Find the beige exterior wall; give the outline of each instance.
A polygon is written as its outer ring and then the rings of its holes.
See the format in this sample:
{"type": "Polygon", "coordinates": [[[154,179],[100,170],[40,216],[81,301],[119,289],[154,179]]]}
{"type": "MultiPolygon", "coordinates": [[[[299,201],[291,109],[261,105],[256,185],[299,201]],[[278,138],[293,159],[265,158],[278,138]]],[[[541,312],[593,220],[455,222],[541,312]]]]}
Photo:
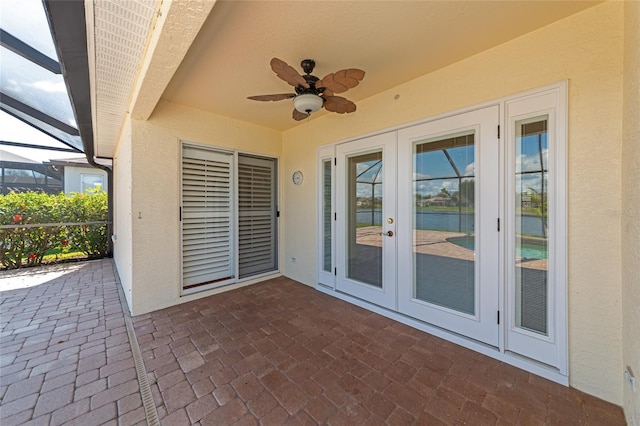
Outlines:
{"type": "Polygon", "coordinates": [[[237,285],[199,293],[180,298],[180,224],[179,220],[180,190],[180,140],[184,140],[273,157],[281,157],[281,132],[161,101],[148,121],[132,120],[131,180],[133,189],[131,195],[131,225],[133,240],[131,257],[134,267],[131,279],[133,290],[131,308],[133,314],[137,315],[203,297],[239,286],[237,285]]]}
{"type": "Polygon", "coordinates": [[[133,273],[132,256],[132,243],[133,239],[131,214],[132,191],[131,126],[131,121],[127,120],[124,127],[114,155],[113,165],[114,229],[114,260],[127,302],[131,309],[132,303],[132,277],[133,273]]]}
{"type": "Polygon", "coordinates": [[[623,383],[623,403],[628,425],[640,425],[640,262],[640,190],[640,14],[640,2],[626,2],[625,7],[625,37],[623,129],[621,181],[622,193],[622,206],[621,210],[622,228],[622,310],[623,356],[622,369],[629,365],[636,376],[636,390],[634,394],[629,383],[623,383]]]}
{"type": "Polygon", "coordinates": [[[283,133],[283,173],[285,177],[283,220],[286,226],[284,244],[285,249],[283,266],[285,275],[309,285],[316,283],[316,150],[318,146],[339,141],[469,106],[566,79],[569,83],[568,203],[569,207],[569,272],[568,293],[570,380],[572,386],[617,404],[622,404],[621,263],[621,217],[609,213],[621,205],[621,143],[623,30],[623,3],[609,2],[598,6],[360,102],[356,113],[346,116],[332,114],[312,120],[283,133]],[[305,174],[305,183],[295,188],[288,178],[297,168],[305,174]],[[289,262],[292,255],[297,257],[297,263],[289,262]]]}

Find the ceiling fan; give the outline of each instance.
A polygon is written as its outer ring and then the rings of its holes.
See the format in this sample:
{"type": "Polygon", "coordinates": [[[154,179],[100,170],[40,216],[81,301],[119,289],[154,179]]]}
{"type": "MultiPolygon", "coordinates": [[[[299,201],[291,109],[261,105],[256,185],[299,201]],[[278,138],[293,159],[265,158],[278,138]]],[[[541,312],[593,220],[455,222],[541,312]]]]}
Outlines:
{"type": "Polygon", "coordinates": [[[355,103],[341,96],[335,96],[336,93],[341,93],[358,85],[360,81],[364,78],[365,72],[359,69],[350,68],[331,73],[321,79],[311,74],[315,66],[315,61],[311,59],[305,59],[301,61],[301,66],[306,75],[300,75],[296,70],[285,62],[277,58],[273,58],[270,62],[271,67],[278,77],[294,87],[295,93],[289,93],[251,96],[247,99],[261,101],[275,101],[287,99],[293,99],[294,107],[292,118],[298,121],[302,120],[323,107],[329,111],[341,114],[354,112],[356,107],[355,103]]]}

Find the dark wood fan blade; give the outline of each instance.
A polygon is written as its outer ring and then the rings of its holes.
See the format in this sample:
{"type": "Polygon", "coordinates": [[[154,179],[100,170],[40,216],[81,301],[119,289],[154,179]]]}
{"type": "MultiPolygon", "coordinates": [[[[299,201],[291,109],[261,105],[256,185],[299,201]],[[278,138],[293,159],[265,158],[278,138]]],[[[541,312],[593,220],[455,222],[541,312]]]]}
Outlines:
{"type": "Polygon", "coordinates": [[[278,101],[280,100],[294,98],[296,95],[292,93],[289,93],[285,94],[281,94],[261,95],[251,96],[247,98],[247,99],[259,101],[278,101]]]}
{"type": "Polygon", "coordinates": [[[297,121],[300,121],[304,119],[309,117],[309,115],[304,113],[299,112],[299,111],[294,108],[292,116],[293,119],[297,121]]]}
{"type": "Polygon", "coordinates": [[[364,77],[365,73],[364,71],[357,69],[345,69],[325,76],[323,79],[316,83],[316,87],[320,88],[324,87],[336,93],[341,93],[346,91],[351,88],[356,87],[364,77]]]}
{"type": "Polygon", "coordinates": [[[356,105],[351,101],[343,97],[337,96],[329,96],[325,97],[324,108],[331,112],[335,112],[340,114],[349,113],[356,111],[356,105]]]}
{"type": "Polygon", "coordinates": [[[277,58],[272,58],[270,64],[272,69],[276,74],[280,78],[289,84],[295,87],[300,86],[306,88],[310,87],[304,78],[292,67],[283,61],[277,58]]]}

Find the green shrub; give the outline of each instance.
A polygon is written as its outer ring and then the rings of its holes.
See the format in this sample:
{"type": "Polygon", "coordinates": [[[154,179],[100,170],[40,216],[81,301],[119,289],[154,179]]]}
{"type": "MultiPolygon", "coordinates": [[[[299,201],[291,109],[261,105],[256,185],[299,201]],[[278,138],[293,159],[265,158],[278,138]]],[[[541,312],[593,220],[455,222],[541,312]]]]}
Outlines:
{"type": "MultiPolygon", "coordinates": [[[[82,194],[74,193],[66,201],[65,216],[67,222],[89,222],[106,221],[108,216],[108,202],[106,192],[88,191],[82,194]]],[[[69,239],[75,247],[90,257],[105,257],[108,248],[107,231],[106,225],[81,225],[67,228],[69,239]]]]}
{"type": "MultiPolygon", "coordinates": [[[[107,251],[107,235],[106,225],[81,225],[83,226],[18,228],[0,229],[0,264],[6,268],[11,269],[40,264],[47,251],[58,249],[62,252],[73,250],[83,251],[88,257],[103,257],[107,251]]],[[[0,195],[0,225],[42,224],[47,223],[107,221],[107,194],[103,192],[90,192],[68,196],[64,194],[52,195],[34,192],[0,195]]]]}

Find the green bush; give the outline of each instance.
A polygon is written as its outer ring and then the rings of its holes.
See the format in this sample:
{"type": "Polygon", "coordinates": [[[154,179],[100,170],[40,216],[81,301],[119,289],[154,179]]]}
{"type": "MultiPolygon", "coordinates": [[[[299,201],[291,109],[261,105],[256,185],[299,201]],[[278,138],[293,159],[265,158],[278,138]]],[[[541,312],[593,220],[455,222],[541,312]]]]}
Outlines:
{"type": "MultiPolygon", "coordinates": [[[[55,249],[62,251],[78,250],[90,257],[103,257],[107,251],[107,235],[106,225],[83,225],[79,226],[0,229],[0,264],[6,268],[11,269],[41,264],[46,252],[55,249]]],[[[52,195],[34,192],[0,195],[0,225],[15,225],[74,222],[107,221],[107,194],[103,192],[90,192],[68,196],[64,194],[52,195]]]]}
{"type": "MultiPolygon", "coordinates": [[[[81,194],[76,193],[67,198],[64,215],[66,222],[89,222],[106,221],[108,216],[108,207],[107,194],[104,192],[89,192],[81,194]]],[[[82,226],[74,226],[68,228],[68,235],[74,246],[90,257],[105,257],[108,248],[107,239],[107,229],[106,225],[84,225],[82,226]]]]}

